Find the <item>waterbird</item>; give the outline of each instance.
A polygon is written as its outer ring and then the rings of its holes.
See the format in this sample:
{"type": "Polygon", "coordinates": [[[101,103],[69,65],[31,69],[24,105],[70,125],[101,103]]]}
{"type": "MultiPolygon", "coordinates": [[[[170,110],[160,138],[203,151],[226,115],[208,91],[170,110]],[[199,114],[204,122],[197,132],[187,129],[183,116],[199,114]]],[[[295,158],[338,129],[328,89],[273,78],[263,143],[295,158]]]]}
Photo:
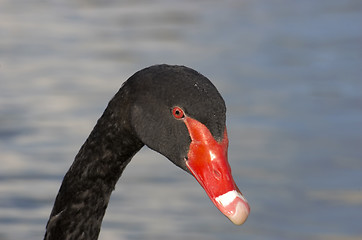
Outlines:
{"type": "MultiPolygon", "coordinates": [[[[86,240],[94,240],[98,238],[102,222],[111,194],[123,171],[134,155],[145,145],[165,156],[177,166],[194,176],[204,189],[210,199],[221,212],[235,224],[239,225],[245,223],[250,211],[249,204],[240,191],[233,179],[227,157],[228,141],[226,126],[226,108],[224,100],[216,88],[209,79],[191,68],[180,66],[162,64],[148,67],[137,72],[128,79],[110,101],[105,110],[76,156],[74,161],[64,178],[58,193],[49,219],[46,227],[45,240],[63,240],[67,239],[86,240]]],[[[156,168],[149,171],[157,172],[156,168]]]]}

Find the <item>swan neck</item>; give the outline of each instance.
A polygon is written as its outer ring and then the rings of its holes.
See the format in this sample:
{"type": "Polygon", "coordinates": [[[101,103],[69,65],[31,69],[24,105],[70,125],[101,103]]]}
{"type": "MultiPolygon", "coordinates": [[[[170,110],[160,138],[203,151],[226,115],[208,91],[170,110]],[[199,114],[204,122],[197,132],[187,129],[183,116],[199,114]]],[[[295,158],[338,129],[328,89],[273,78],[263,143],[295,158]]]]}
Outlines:
{"type": "Polygon", "coordinates": [[[123,171],[135,153],[139,151],[143,144],[133,133],[126,118],[127,104],[126,107],[114,103],[122,103],[119,98],[118,94],[111,101],[102,116],[99,120],[88,138],[81,148],[74,161],[64,178],[47,225],[46,233],[44,239],[48,240],[63,239],[81,239],[94,240],[98,238],[101,225],[111,194],[114,189],[117,182],[123,171]]]}

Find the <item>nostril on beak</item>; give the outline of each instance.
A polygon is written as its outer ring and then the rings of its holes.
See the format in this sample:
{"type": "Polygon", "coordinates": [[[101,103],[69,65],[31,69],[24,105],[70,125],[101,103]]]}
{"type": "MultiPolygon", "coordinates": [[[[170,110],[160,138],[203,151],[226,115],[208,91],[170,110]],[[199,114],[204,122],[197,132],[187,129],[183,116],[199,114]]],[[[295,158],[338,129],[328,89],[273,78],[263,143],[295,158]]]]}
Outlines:
{"type": "Polygon", "coordinates": [[[220,171],[219,171],[215,169],[213,170],[214,176],[218,181],[221,177],[221,175],[220,171]]]}

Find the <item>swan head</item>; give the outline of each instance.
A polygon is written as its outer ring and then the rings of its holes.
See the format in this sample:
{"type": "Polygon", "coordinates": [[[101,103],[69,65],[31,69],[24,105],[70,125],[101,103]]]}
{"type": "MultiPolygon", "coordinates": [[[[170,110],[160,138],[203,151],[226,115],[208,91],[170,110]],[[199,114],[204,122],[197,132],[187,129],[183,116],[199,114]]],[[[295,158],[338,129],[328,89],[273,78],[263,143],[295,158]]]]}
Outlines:
{"type": "Polygon", "coordinates": [[[228,141],[226,126],[226,109],[225,102],[216,88],[207,78],[192,69],[182,66],[157,65],[139,71],[126,81],[123,87],[129,92],[130,120],[131,126],[136,135],[145,145],[167,157],[172,162],[187,172],[193,175],[204,189],[211,200],[219,210],[235,224],[239,225],[245,222],[250,212],[250,206],[239,190],[233,179],[227,157],[228,141]]]}

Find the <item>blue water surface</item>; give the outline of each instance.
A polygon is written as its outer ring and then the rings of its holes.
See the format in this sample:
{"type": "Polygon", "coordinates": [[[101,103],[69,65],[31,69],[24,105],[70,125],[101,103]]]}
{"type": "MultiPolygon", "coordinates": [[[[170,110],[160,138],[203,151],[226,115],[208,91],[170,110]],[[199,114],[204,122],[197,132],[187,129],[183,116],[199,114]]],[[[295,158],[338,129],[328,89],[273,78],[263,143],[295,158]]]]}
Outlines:
{"type": "Polygon", "coordinates": [[[177,1],[171,0],[141,1],[116,1],[54,0],[50,1],[0,0],[0,240],[42,239],[53,202],[64,175],[107,103],[127,78],[139,69],[158,63],[181,64],[194,68],[212,80],[225,99],[228,109],[229,159],[235,180],[251,205],[251,214],[244,226],[235,226],[219,213],[195,180],[172,164],[164,157],[146,148],[137,154],[125,171],[112,196],[102,227],[100,239],[111,240],[169,239],[228,240],[338,239],[351,240],[362,239],[362,21],[362,2],[358,0],[340,1],[229,0],[223,1],[177,1]]]}

